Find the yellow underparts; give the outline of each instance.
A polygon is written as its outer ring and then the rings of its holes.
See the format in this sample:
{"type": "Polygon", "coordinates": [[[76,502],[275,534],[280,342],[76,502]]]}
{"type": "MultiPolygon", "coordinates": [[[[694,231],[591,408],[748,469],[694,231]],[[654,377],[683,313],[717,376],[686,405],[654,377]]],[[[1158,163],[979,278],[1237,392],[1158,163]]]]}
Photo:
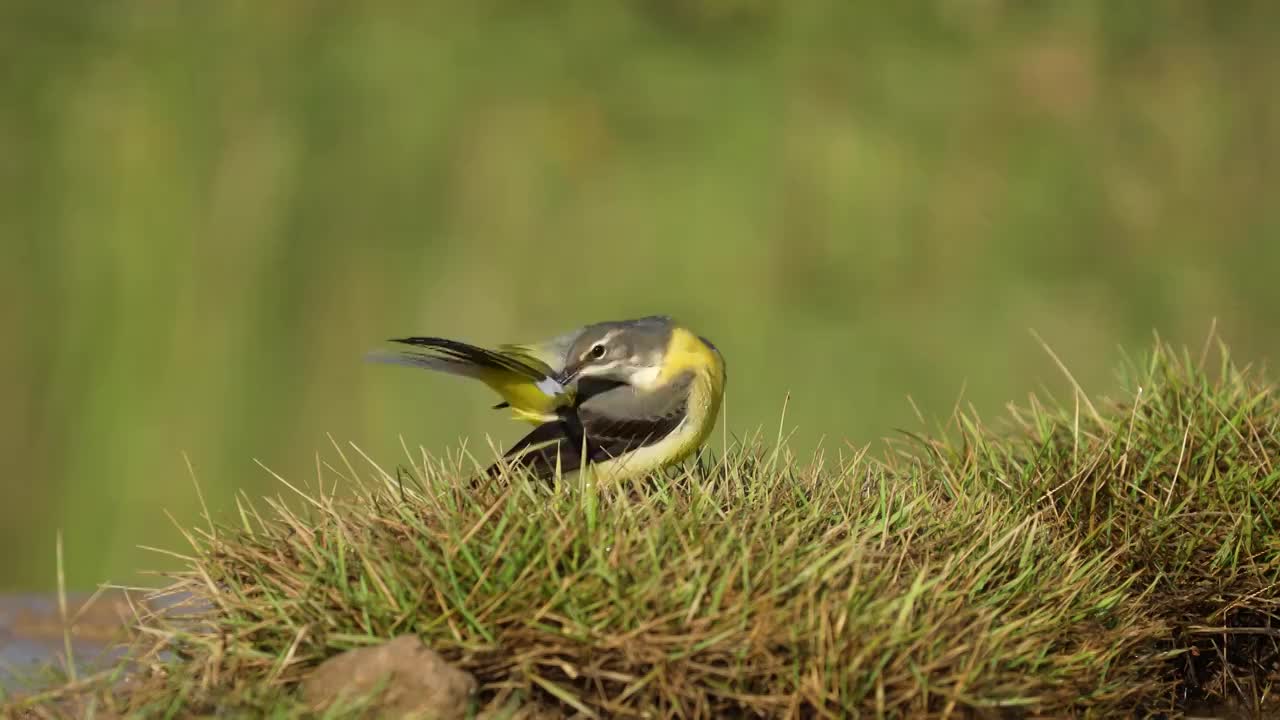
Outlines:
{"type": "Polygon", "coordinates": [[[479,379],[501,396],[509,405],[514,418],[536,425],[556,419],[555,411],[558,406],[568,401],[568,396],[550,396],[537,386],[536,382],[524,376],[515,373],[497,370],[490,370],[481,375],[479,379]]]}

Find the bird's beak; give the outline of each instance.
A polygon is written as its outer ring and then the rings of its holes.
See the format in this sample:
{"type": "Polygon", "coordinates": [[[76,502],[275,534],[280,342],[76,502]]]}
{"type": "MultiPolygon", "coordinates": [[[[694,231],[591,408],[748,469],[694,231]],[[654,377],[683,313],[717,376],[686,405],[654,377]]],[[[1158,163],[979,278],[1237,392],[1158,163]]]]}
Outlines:
{"type": "Polygon", "coordinates": [[[556,377],[556,381],[561,385],[566,387],[575,380],[580,373],[583,367],[581,364],[571,364],[566,366],[556,377]]]}

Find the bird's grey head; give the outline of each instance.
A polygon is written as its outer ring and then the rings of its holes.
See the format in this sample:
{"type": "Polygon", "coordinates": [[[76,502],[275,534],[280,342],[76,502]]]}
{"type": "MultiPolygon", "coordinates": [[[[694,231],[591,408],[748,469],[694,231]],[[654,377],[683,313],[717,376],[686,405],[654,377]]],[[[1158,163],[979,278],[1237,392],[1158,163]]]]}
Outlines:
{"type": "Polygon", "coordinates": [[[650,316],[632,320],[598,323],[586,327],[570,347],[560,381],[565,384],[581,379],[591,378],[608,382],[646,385],[654,381],[661,369],[663,358],[676,323],[668,316],[650,316]]]}

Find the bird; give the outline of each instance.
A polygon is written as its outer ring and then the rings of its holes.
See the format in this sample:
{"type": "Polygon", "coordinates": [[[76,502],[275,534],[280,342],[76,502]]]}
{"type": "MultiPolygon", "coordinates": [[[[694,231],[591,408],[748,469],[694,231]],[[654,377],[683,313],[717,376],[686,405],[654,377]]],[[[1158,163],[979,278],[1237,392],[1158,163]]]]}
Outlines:
{"type": "Polygon", "coordinates": [[[669,315],[651,315],[638,318],[591,323],[541,342],[499,345],[491,349],[442,337],[401,337],[388,341],[413,348],[395,353],[375,353],[372,359],[418,367],[481,380],[503,399],[493,409],[509,408],[514,418],[536,426],[483,472],[492,479],[508,468],[527,471],[540,481],[588,474],[598,483],[614,482],[676,465],[690,457],[706,442],[717,421],[727,381],[725,359],[716,345],[669,315]]]}

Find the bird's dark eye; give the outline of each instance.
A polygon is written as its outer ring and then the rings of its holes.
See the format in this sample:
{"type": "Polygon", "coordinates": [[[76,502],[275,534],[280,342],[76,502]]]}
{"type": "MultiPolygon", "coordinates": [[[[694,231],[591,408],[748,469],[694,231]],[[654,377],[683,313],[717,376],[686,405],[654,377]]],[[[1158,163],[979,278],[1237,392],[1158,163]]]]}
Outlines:
{"type": "Polygon", "coordinates": [[[597,344],[592,347],[589,354],[592,359],[600,359],[604,357],[606,351],[604,346],[601,344],[597,344]]]}

